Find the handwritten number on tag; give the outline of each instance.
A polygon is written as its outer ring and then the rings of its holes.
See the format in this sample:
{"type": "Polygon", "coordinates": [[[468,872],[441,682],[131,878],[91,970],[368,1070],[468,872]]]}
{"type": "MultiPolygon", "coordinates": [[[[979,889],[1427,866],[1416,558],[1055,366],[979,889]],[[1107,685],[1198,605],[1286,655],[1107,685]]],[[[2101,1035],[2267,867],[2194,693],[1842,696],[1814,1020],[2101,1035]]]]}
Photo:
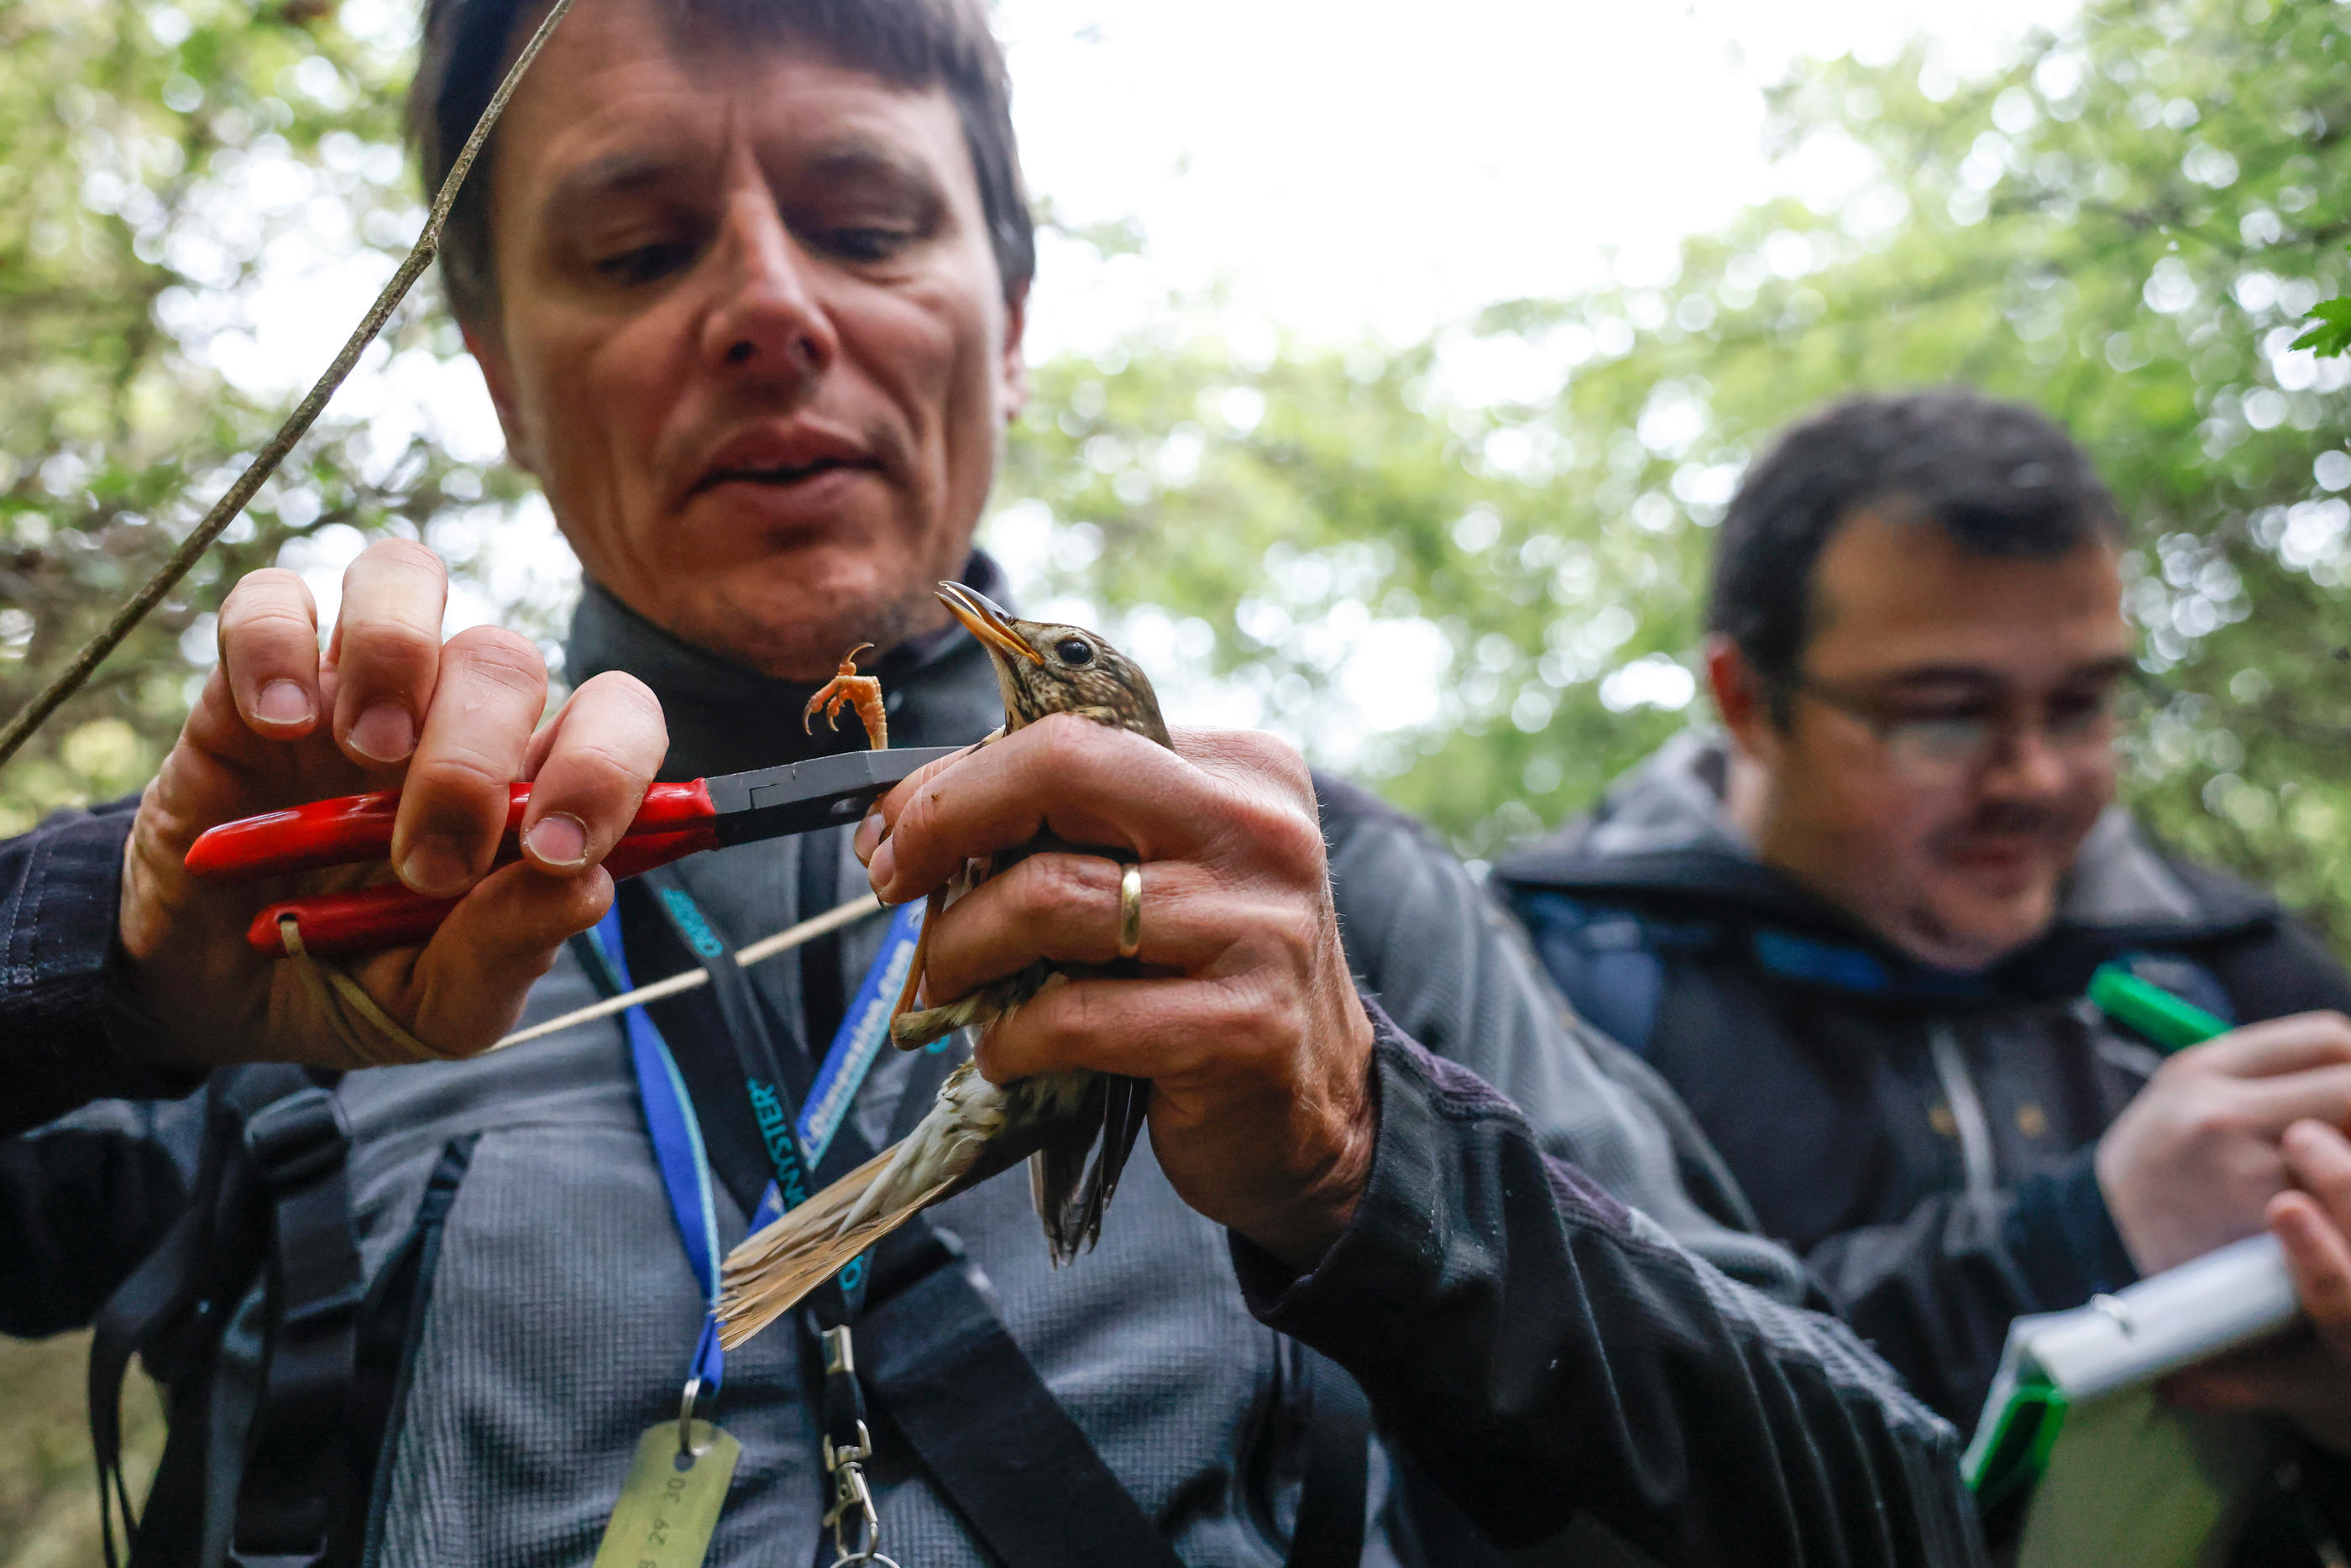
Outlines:
{"type": "Polygon", "coordinates": [[[692,1423],[692,1440],[698,1453],[681,1469],[677,1422],[673,1419],[659,1424],[643,1434],[594,1561],[594,1568],[701,1568],[741,1452],[740,1444],[722,1429],[700,1419],[692,1423]]]}

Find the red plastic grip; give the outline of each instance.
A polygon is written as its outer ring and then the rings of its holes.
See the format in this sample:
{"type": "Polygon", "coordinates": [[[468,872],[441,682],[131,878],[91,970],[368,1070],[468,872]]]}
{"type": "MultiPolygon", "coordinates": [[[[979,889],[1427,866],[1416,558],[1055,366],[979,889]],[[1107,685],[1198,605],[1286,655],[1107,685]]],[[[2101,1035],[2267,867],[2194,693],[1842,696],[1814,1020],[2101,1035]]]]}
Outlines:
{"type": "MultiPolygon", "coordinates": [[[[364,864],[389,857],[401,792],[384,791],[319,801],[216,826],[198,836],[183,861],[190,873],[210,883],[234,883],[341,865],[364,864]]],[[[652,785],[640,810],[626,831],[631,837],[697,826],[715,819],[716,810],[703,780],[652,785]]],[[[532,790],[528,782],[510,784],[507,825],[499,854],[506,860],[519,854],[515,841],[532,790]]]]}
{"type": "MultiPolygon", "coordinates": [[[[319,956],[336,956],[416,945],[426,942],[459,900],[429,898],[396,883],[350,891],[312,896],[272,904],[256,915],[246,934],[249,946],[273,957],[284,955],[280,920],[296,919],[306,952],[319,956]]],[[[685,856],[718,846],[716,829],[704,826],[674,832],[636,835],[623,839],[602,861],[615,878],[629,877],[685,856]]],[[[499,863],[510,863],[517,856],[502,852],[499,863]]]]}

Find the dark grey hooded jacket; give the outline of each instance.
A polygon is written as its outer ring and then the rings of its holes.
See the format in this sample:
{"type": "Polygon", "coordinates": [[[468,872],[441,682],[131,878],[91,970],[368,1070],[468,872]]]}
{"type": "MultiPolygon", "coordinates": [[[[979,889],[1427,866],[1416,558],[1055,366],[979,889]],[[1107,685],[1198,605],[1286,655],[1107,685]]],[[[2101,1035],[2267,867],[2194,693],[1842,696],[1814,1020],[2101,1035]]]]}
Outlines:
{"type": "MultiPolygon", "coordinates": [[[[1839,1324],[1800,1309],[1804,1276],[1788,1253],[1725,1222],[1740,1215],[1711,1157],[1653,1075],[1568,1018],[1462,869],[1406,821],[1346,785],[1324,784],[1324,818],[1345,949],[1375,1012],[1380,1127],[1371,1182],[1350,1231],[1301,1279],[1185,1207],[1141,1147],[1095,1252],[1053,1271],[1022,1181],[989,1182],[936,1212],[984,1272],[1019,1345],[1148,1516],[1190,1564],[1279,1564],[1296,1459],[1282,1330],[1343,1364],[1370,1395],[1384,1441],[1369,1561],[1473,1562],[1501,1542],[1514,1562],[1887,1564],[1971,1562],[1975,1527],[1954,1473],[1955,1441],[1839,1324]]],[[[640,1432],[673,1415],[702,1307],[664,1201],[619,1029],[604,1023],[476,1061],[342,1075],[359,1241],[372,1274],[415,1226],[429,1182],[465,1150],[374,1480],[371,1559],[386,1564],[587,1563],[640,1432]]],[[[168,1088],[138,1065],[138,1028],[108,1012],[112,890],[128,811],[66,816],[0,848],[0,1048],[16,1125],[93,1092],[168,1088]]],[[[0,1329],[39,1334],[85,1321],[170,1219],[187,1182],[185,1108],[124,1102],[96,1104],[0,1147],[0,1329]]],[[[745,1446],[710,1562],[806,1562],[818,1548],[823,1496],[807,1336],[778,1327],[731,1358],[719,1419],[745,1446]]],[[[672,732],[672,777],[788,761],[800,747],[800,690],[761,679],[675,641],[591,588],[574,624],[569,674],[627,668],[662,696],[672,732]]],[[[862,873],[840,845],[811,838],[750,845],[683,862],[684,880],[733,946],[862,890],[862,873]]],[[[919,745],[977,738],[1001,719],[986,657],[959,631],[883,661],[895,740],[919,745]]],[[[878,921],[750,973],[788,1049],[823,1040],[879,939],[878,921]]],[[[914,1568],[987,1561],[937,1484],[887,1435],[873,1470],[891,1553],[914,1568]]],[[[855,1107],[867,1137],[882,1141],[913,1060],[886,1053],[855,1107]]],[[[587,979],[567,958],[531,995],[529,1017],[549,1017],[591,998],[587,979]]],[[[720,1191],[722,1242],[744,1231],[740,1198],[720,1191]]]]}
{"type": "MultiPolygon", "coordinates": [[[[1933,1407],[1964,1427],[1980,1412],[2013,1316],[2073,1307],[2137,1278],[2104,1203],[2094,1165],[2097,1139],[2161,1059],[2083,999],[2092,971],[2110,961],[2241,1023],[2318,1008],[2351,1010],[2351,981],[2314,937],[2263,895],[2157,848],[2120,807],[2108,811],[2084,843],[2052,930],[1983,974],[1959,975],[1917,964],[1758,859],[1722,808],[1729,753],[1718,735],[1690,731],[1625,775],[1593,815],[1499,860],[1494,881],[1532,932],[1540,956],[1572,1002],[1658,1070],[1687,1102],[1773,1235],[1800,1250],[1847,1317],[1933,1407]]],[[[2307,1548],[2284,1547],[2250,1561],[2308,1562],[2307,1548]]],[[[2305,1465],[2351,1484],[2351,1472],[2313,1453],[2305,1465]]]]}

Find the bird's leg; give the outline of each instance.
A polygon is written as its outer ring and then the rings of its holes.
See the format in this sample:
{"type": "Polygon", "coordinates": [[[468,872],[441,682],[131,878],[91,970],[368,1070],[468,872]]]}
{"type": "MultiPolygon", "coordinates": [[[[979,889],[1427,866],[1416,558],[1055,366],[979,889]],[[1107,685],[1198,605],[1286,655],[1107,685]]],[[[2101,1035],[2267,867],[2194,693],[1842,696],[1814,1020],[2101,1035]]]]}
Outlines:
{"type": "Polygon", "coordinates": [[[843,707],[852,707],[864,726],[872,750],[888,749],[886,711],[878,678],[858,674],[855,662],[859,654],[874,647],[869,642],[855,647],[841,658],[836,675],[812,695],[804,710],[804,730],[812,731],[812,720],[821,710],[831,726],[837,727],[838,715],[843,707]]]}
{"type": "Polygon", "coordinates": [[[945,904],[946,890],[944,886],[930,894],[926,902],[922,930],[904,981],[891,1015],[893,1023],[913,1009],[925,971],[928,943],[933,927],[945,904]]]}
{"type": "MultiPolygon", "coordinates": [[[[946,905],[951,887],[972,885],[987,876],[988,867],[982,865],[975,870],[968,866],[965,874],[928,896],[921,934],[901,991],[890,1016],[893,1025],[913,1011],[925,973],[931,929],[946,905]]],[[[977,742],[981,747],[1001,739],[1006,731],[1000,726],[977,742]]],[[[937,1036],[933,1033],[910,1044],[902,1044],[900,1049],[912,1049],[937,1036]]],[[[893,1028],[893,1041],[901,1032],[893,1028]]]]}

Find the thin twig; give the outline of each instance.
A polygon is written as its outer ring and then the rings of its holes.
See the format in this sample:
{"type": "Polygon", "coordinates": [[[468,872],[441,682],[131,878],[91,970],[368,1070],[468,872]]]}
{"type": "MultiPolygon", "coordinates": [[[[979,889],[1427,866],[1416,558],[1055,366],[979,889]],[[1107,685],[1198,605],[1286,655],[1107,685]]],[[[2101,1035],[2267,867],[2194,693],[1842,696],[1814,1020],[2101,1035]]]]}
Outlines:
{"type": "MultiPolygon", "coordinates": [[[[707,970],[695,968],[512,1033],[487,1047],[483,1054],[533,1040],[705,984],[709,978],[707,970]]],[[[791,950],[883,909],[876,897],[867,894],[738,950],[733,957],[739,967],[748,965],[791,950]]]]}
{"type": "Polygon", "coordinates": [[[308,430],[418,278],[434,258],[445,222],[470,168],[514,91],[574,0],[556,0],[486,107],[437,193],[418,239],[334,360],[270,441],[172,555],[72,661],[0,732],[0,767],[5,764],[171,591],[243,510],[308,430]]]}

